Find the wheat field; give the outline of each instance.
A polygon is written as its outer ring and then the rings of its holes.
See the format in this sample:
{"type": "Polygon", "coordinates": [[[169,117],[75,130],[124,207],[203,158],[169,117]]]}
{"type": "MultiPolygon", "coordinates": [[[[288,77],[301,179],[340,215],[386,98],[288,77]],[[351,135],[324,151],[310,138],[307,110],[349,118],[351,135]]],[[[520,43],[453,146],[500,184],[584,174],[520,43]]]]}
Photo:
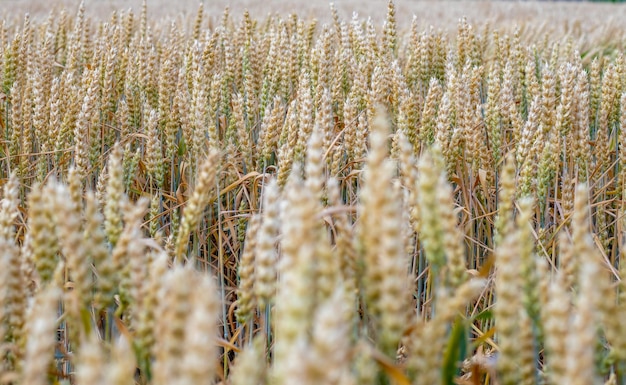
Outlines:
{"type": "Polygon", "coordinates": [[[154,385],[413,384],[626,384],[626,179],[626,34],[620,22],[626,8],[604,4],[464,3],[446,14],[446,3],[376,2],[313,5],[293,14],[277,1],[227,9],[227,2],[168,4],[117,0],[81,3],[59,0],[51,8],[34,1],[0,3],[0,188],[0,384],[154,385]]]}

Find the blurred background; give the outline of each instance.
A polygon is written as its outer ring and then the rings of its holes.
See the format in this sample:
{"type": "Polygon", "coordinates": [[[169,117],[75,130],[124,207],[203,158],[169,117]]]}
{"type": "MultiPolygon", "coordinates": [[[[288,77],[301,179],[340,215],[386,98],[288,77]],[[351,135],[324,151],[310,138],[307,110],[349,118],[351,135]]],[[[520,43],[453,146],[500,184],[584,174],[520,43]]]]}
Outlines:
{"type": "MultiPolygon", "coordinates": [[[[469,22],[489,20],[494,27],[500,25],[510,27],[511,22],[517,24],[531,22],[535,25],[561,28],[565,25],[585,29],[585,20],[592,18],[602,18],[608,26],[626,18],[626,5],[603,2],[525,2],[457,1],[453,2],[396,0],[397,19],[400,26],[409,27],[414,14],[421,26],[430,25],[445,28],[450,26],[455,27],[459,19],[466,16],[469,22]]],[[[282,14],[297,13],[302,17],[316,17],[323,23],[329,20],[329,1],[323,0],[229,0],[212,0],[203,2],[205,13],[209,18],[215,20],[219,18],[225,7],[229,7],[233,16],[237,18],[246,8],[257,18],[263,19],[267,14],[278,12],[282,14]]],[[[80,0],[0,0],[0,11],[3,15],[3,19],[22,16],[27,12],[34,17],[47,16],[51,10],[59,10],[64,8],[71,12],[75,12],[80,4],[80,0]]],[[[196,13],[200,0],[147,0],[148,10],[152,18],[169,17],[193,17],[196,13]]],[[[363,17],[371,17],[377,22],[382,22],[386,11],[386,0],[335,0],[335,5],[342,17],[349,19],[354,11],[363,17]]],[[[142,0],[85,0],[87,16],[94,18],[108,18],[113,10],[125,10],[132,8],[137,15],[140,11],[142,0]]]]}

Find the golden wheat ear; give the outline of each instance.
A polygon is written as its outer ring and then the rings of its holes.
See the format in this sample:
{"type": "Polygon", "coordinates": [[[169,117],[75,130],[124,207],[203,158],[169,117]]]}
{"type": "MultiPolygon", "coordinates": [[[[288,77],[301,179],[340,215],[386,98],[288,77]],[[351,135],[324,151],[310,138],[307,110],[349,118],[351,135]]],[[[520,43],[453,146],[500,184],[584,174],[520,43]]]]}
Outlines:
{"type": "Polygon", "coordinates": [[[48,374],[53,363],[56,344],[57,343],[55,333],[58,326],[57,317],[57,310],[59,301],[61,298],[61,289],[54,287],[46,287],[45,289],[38,292],[35,297],[27,316],[26,323],[27,339],[25,347],[25,351],[23,373],[23,381],[30,384],[41,385],[48,383],[48,374]]]}

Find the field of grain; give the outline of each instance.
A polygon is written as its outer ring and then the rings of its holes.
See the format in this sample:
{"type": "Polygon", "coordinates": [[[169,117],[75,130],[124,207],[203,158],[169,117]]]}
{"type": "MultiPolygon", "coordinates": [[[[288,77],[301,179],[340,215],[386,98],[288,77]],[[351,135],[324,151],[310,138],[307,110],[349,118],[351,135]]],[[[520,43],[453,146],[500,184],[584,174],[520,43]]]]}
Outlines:
{"type": "Polygon", "coordinates": [[[101,385],[466,384],[626,384],[626,184],[626,60],[624,56],[626,8],[607,4],[501,3],[459,3],[455,8],[440,2],[344,2],[294,6],[294,14],[278,1],[246,2],[227,9],[228,2],[100,1],[55,1],[54,9],[40,1],[0,1],[0,187],[0,385],[91,384],[101,385]]]}

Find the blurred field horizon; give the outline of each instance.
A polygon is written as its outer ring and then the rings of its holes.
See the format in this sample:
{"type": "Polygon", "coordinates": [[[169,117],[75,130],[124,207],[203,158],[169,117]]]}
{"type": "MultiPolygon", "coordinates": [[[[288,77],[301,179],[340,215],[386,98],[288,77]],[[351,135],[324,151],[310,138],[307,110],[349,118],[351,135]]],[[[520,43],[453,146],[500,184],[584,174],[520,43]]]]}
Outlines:
{"type": "MultiPolygon", "coordinates": [[[[556,27],[564,25],[575,26],[586,19],[599,17],[603,18],[606,26],[613,26],[626,17],[626,5],[601,2],[552,2],[532,1],[528,2],[488,1],[405,1],[396,1],[397,21],[399,28],[408,28],[415,14],[420,25],[432,25],[436,28],[455,29],[460,18],[467,17],[469,24],[488,22],[495,26],[509,26],[529,22],[539,26],[544,25],[556,27]]],[[[287,2],[280,0],[267,0],[262,2],[251,0],[234,1],[224,0],[205,1],[191,0],[181,0],[173,2],[165,0],[151,0],[146,3],[151,16],[151,21],[155,22],[162,18],[193,18],[196,14],[199,4],[202,2],[207,20],[217,21],[228,6],[234,19],[239,19],[245,10],[249,10],[254,17],[262,19],[269,14],[288,14],[295,13],[302,18],[316,18],[322,23],[330,23],[329,4],[333,1],[317,0],[313,1],[293,0],[287,2]]],[[[13,16],[17,17],[27,13],[34,17],[46,17],[51,11],[65,9],[72,14],[76,12],[80,4],[80,0],[2,0],[0,4],[0,11],[4,19],[13,16]]],[[[341,17],[349,19],[355,11],[363,19],[370,17],[378,24],[382,23],[385,17],[386,2],[379,0],[345,1],[339,0],[333,2],[341,17]]],[[[113,11],[121,11],[131,9],[137,14],[141,8],[142,0],[85,0],[86,17],[97,19],[107,19],[113,11]]],[[[592,25],[578,27],[598,28],[598,23],[588,23],[592,25]]]]}

